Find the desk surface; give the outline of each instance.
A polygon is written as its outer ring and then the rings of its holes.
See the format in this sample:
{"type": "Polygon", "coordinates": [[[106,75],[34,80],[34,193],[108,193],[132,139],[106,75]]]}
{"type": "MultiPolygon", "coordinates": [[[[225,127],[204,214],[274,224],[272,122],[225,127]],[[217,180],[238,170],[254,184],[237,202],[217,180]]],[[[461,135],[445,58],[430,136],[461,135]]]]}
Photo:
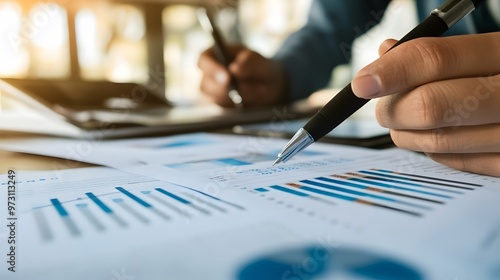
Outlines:
{"type": "MultiPolygon", "coordinates": [[[[0,150],[0,174],[5,174],[9,169],[22,170],[46,170],[78,168],[89,167],[96,166],[90,164],[64,159],[34,155],[21,153],[11,152],[0,150]]],[[[24,133],[0,132],[0,139],[19,138],[40,137],[40,135],[36,135],[24,133]]],[[[382,149],[394,146],[391,141],[384,140],[383,144],[372,148],[382,149]]],[[[208,132],[213,132],[225,134],[235,134],[231,129],[217,129],[219,130],[210,131],[208,132]]],[[[337,143],[339,142],[324,140],[324,142],[337,143]]],[[[352,138],[349,143],[353,143],[352,138]]],[[[251,136],[255,134],[247,134],[251,136]]],[[[246,135],[243,133],[239,135],[246,135]]],[[[348,144],[347,142],[341,144],[348,144]]],[[[358,146],[360,146],[358,142],[358,146]]]]}
{"type": "MultiPolygon", "coordinates": [[[[11,152],[0,150],[0,174],[5,174],[9,169],[22,170],[52,170],[56,168],[76,168],[89,167],[94,166],[89,164],[68,160],[35,155],[11,152]]],[[[5,139],[19,137],[34,137],[26,134],[0,133],[0,139],[5,139]]]]}
{"type": "Polygon", "coordinates": [[[55,167],[60,168],[74,168],[89,167],[93,165],[84,163],[67,160],[41,156],[18,153],[4,151],[0,151],[0,174],[5,174],[9,169],[22,170],[53,170],[55,167]]]}

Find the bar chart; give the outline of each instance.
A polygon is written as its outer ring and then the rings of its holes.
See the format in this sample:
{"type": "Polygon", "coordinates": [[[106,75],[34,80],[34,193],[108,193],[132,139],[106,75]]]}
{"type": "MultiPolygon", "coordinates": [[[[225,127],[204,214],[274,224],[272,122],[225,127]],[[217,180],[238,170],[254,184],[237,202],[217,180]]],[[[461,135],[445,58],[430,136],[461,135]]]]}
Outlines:
{"type": "Polygon", "coordinates": [[[367,207],[374,207],[416,217],[422,217],[435,211],[458,198],[483,186],[478,184],[407,173],[400,173],[390,170],[372,169],[337,174],[333,174],[264,187],[254,188],[253,191],[261,194],[274,192],[313,200],[334,205],[340,201],[360,204],[367,207]]]}
{"type": "Polygon", "coordinates": [[[19,251],[26,274],[20,274],[19,279],[35,279],[42,272],[55,272],[46,277],[53,279],[76,279],[72,275],[94,279],[111,278],[124,267],[138,279],[205,279],[246,279],[277,278],[360,279],[445,279],[457,275],[470,279],[499,279],[498,275],[498,253],[500,249],[500,219],[498,215],[500,192],[498,178],[453,170],[419,154],[396,149],[380,151],[362,150],[334,146],[316,147],[284,164],[272,166],[275,156],[273,143],[255,150],[239,150],[237,145],[205,145],[210,139],[201,137],[195,140],[179,137],[171,141],[145,139],[141,144],[126,139],[127,149],[117,149],[107,154],[95,147],[101,158],[105,157],[128,164],[116,168],[96,167],[20,173],[17,192],[19,204],[19,251]],[[94,270],[90,276],[80,273],[94,270]]]}
{"type": "Polygon", "coordinates": [[[137,226],[145,226],[156,223],[192,222],[201,219],[205,219],[234,212],[242,212],[246,209],[238,204],[221,199],[191,188],[157,181],[144,182],[132,187],[116,186],[103,193],[87,192],[75,199],[64,200],[56,197],[49,199],[47,204],[34,207],[32,211],[38,230],[43,241],[53,241],[60,233],[61,227],[56,228],[54,224],[61,224],[66,234],[76,238],[90,232],[97,233],[104,233],[112,228],[125,230],[137,226]]]}
{"type": "MultiPolygon", "coordinates": [[[[215,168],[226,167],[240,167],[247,166],[258,163],[275,160],[275,155],[279,153],[279,150],[276,150],[269,153],[250,153],[243,155],[231,157],[224,157],[205,160],[194,161],[171,164],[164,165],[167,167],[175,169],[182,171],[192,171],[207,170],[215,168]]],[[[320,155],[325,154],[320,152],[314,151],[306,151],[301,154],[301,156],[308,157],[320,155]]]]}

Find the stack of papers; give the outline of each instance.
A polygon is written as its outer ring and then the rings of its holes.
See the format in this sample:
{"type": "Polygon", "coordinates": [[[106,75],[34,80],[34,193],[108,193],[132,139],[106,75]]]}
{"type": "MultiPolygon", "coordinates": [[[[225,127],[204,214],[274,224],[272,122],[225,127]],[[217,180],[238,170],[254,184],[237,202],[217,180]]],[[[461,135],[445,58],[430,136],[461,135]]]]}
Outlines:
{"type": "MultiPolygon", "coordinates": [[[[0,279],[348,279],[500,279],[500,179],[452,170],[417,154],[398,149],[379,151],[344,146],[315,144],[287,163],[273,167],[272,163],[285,141],[257,137],[242,137],[200,133],[170,137],[111,141],[37,139],[0,142],[1,149],[47,155],[99,164],[107,167],[69,169],[54,164],[54,171],[38,172],[17,171],[16,255],[15,272],[9,271],[10,264],[4,261],[0,266],[0,279]]],[[[7,222],[8,173],[0,178],[0,221],[7,222]]],[[[5,241],[12,234],[2,225],[0,253],[5,257],[11,251],[5,241]]]]}

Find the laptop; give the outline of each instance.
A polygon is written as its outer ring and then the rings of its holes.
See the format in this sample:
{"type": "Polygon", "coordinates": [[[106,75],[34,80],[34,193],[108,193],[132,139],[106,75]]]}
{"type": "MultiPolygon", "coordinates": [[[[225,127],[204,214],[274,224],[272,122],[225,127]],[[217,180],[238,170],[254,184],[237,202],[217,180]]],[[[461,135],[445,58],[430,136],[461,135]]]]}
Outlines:
{"type": "Polygon", "coordinates": [[[291,119],[301,117],[310,116],[317,108],[302,103],[284,107],[249,109],[227,109],[211,104],[191,106],[174,106],[163,98],[164,94],[148,90],[147,86],[132,83],[90,82],[79,80],[42,80],[3,78],[0,82],[0,92],[4,98],[14,101],[28,109],[22,112],[11,113],[7,112],[0,114],[0,130],[29,132],[78,138],[113,138],[137,136],[160,135],[226,128],[236,125],[277,120],[284,117],[291,119]]]}

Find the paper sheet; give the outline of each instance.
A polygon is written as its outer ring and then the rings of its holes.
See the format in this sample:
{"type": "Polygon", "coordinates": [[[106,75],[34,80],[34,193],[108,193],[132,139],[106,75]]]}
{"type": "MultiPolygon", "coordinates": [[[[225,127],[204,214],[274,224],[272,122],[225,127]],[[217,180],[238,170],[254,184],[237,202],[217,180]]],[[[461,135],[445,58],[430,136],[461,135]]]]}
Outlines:
{"type": "MultiPolygon", "coordinates": [[[[401,150],[375,151],[330,145],[314,145],[307,153],[285,165],[270,167],[276,150],[284,141],[203,134],[165,138],[104,142],[97,145],[87,155],[87,161],[113,165],[128,172],[105,168],[63,170],[39,173],[19,172],[18,200],[22,208],[19,217],[19,273],[12,274],[0,267],[0,275],[20,280],[47,274],[47,279],[117,279],[124,274],[140,279],[385,279],[387,273],[395,279],[498,279],[500,275],[500,179],[458,172],[435,163],[422,156],[401,150]]],[[[61,140],[59,148],[76,149],[78,142],[61,140]]],[[[45,153],[55,153],[57,149],[42,141],[45,153]]],[[[5,202],[5,191],[1,191],[1,203],[5,202]]]]}

